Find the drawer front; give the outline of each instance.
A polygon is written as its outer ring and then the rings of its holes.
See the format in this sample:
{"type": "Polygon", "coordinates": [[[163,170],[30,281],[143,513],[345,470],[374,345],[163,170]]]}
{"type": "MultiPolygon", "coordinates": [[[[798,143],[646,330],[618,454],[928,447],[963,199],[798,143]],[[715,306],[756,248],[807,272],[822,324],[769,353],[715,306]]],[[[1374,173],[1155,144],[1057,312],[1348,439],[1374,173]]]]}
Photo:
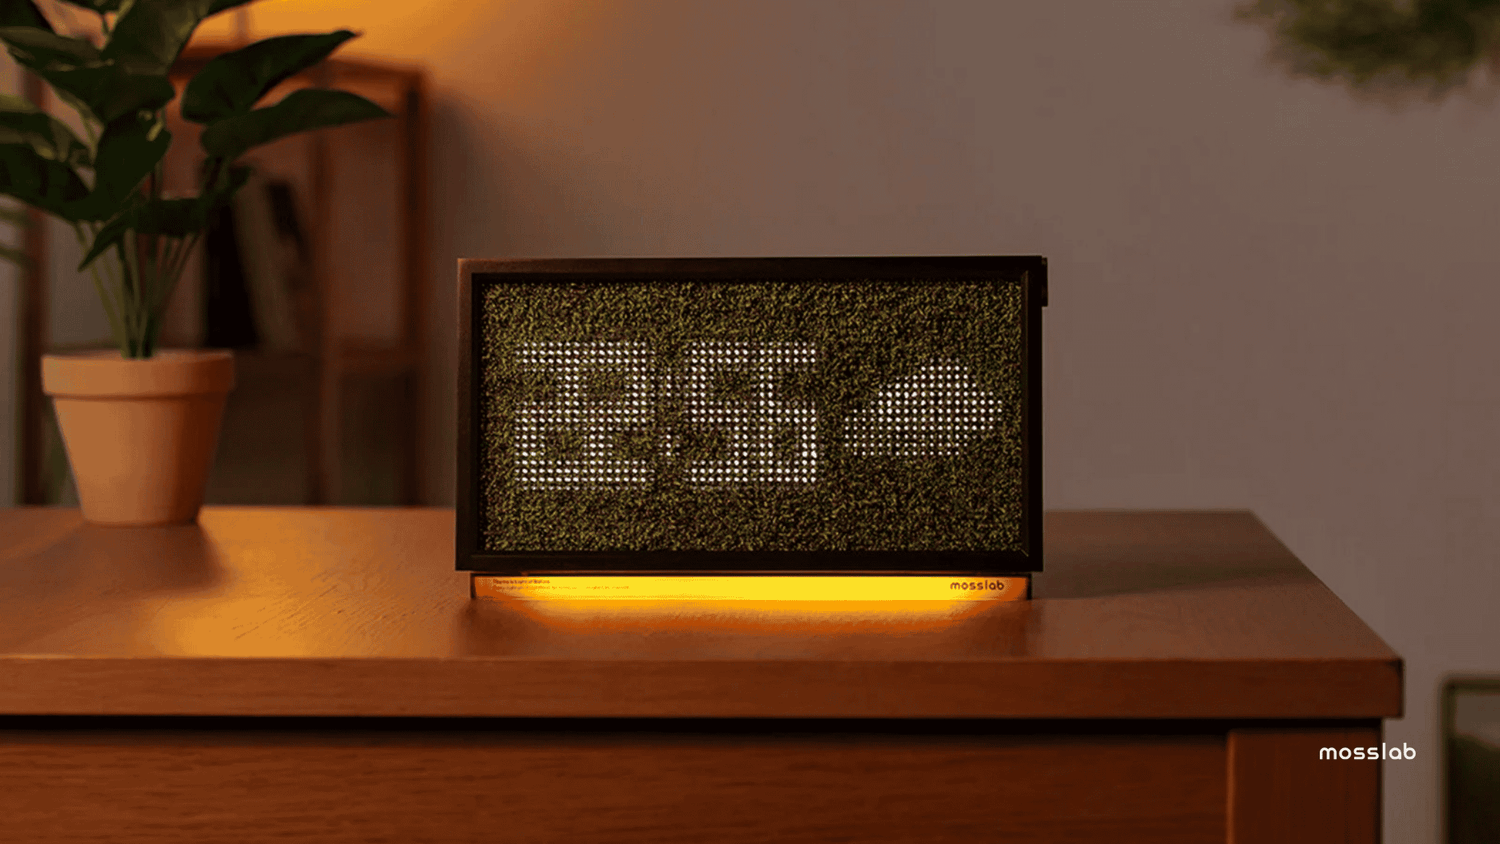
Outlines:
{"type": "Polygon", "coordinates": [[[733,730],[555,730],[355,729],[334,728],[185,730],[0,730],[0,816],[18,840],[108,840],[114,842],[320,841],[600,841],[613,842],[1030,841],[1195,842],[1226,840],[1226,748],[1224,734],[1121,735],[1080,732],[1048,735],[786,730],[761,725],[733,730]]]}

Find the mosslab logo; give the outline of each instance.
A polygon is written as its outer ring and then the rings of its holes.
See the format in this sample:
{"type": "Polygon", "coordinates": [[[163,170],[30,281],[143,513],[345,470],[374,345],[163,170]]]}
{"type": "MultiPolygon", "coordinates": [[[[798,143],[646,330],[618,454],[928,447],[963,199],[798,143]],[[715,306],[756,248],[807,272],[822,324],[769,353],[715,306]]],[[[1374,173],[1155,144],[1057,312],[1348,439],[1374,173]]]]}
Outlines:
{"type": "Polygon", "coordinates": [[[1367,747],[1344,748],[1322,747],[1319,752],[1319,760],[1382,760],[1386,759],[1397,760],[1403,759],[1410,760],[1415,758],[1416,750],[1403,743],[1401,747],[1388,746],[1384,744],[1378,747],[1367,747]]]}
{"type": "Polygon", "coordinates": [[[1007,588],[1005,582],[1000,580],[967,580],[963,581],[951,581],[949,590],[972,591],[1002,591],[1007,588]]]}

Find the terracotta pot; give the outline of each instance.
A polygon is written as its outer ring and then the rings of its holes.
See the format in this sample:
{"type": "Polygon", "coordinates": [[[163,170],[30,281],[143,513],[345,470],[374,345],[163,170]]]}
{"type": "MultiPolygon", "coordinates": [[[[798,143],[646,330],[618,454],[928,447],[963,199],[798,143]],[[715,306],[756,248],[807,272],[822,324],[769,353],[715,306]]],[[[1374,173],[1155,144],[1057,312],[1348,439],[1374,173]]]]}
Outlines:
{"type": "Polygon", "coordinates": [[[216,350],[165,350],[148,359],[125,359],[117,351],[43,356],[42,387],[52,397],[85,520],[103,525],[138,526],[194,522],[203,502],[208,476],[213,462],[226,396],[235,384],[233,352],[216,350]]]}

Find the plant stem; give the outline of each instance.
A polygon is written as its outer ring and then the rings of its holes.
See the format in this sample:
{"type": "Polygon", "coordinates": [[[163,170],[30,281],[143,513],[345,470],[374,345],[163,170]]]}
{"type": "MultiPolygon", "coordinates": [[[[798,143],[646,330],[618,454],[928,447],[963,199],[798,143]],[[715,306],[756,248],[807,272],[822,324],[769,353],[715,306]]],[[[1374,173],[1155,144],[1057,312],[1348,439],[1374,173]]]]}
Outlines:
{"type": "Polygon", "coordinates": [[[122,357],[128,357],[127,331],[110,300],[109,295],[101,279],[97,266],[90,266],[90,272],[91,278],[104,306],[116,344],[120,349],[122,357]]]}
{"type": "MultiPolygon", "coordinates": [[[[125,328],[117,311],[112,298],[100,277],[97,261],[89,266],[89,270],[95,287],[106,313],[116,344],[120,349],[122,356],[126,356],[127,349],[125,328]]],[[[73,227],[82,249],[87,252],[89,245],[84,236],[81,224],[74,222],[73,227]]]]}
{"type": "MultiPolygon", "coordinates": [[[[152,301],[150,316],[152,327],[156,322],[156,317],[167,305],[203,232],[202,226],[188,236],[171,240],[165,250],[156,280],[158,287],[152,301]]],[[[226,160],[220,157],[211,157],[206,161],[199,196],[209,193],[223,174],[226,160]]]]}
{"type": "Polygon", "coordinates": [[[163,237],[163,242],[161,262],[162,276],[165,280],[173,278],[171,274],[173,265],[184,238],[180,237],[167,238],[163,237]]]}
{"type": "MultiPolygon", "coordinates": [[[[124,315],[125,297],[125,289],[120,274],[116,269],[115,263],[109,260],[107,253],[96,258],[96,263],[103,260],[104,273],[115,291],[122,310],[122,319],[124,315]]],[[[99,228],[94,224],[90,224],[90,235],[92,239],[97,240],[99,228]]]]}
{"type": "Polygon", "coordinates": [[[164,254],[158,276],[159,285],[153,305],[153,312],[160,312],[164,310],[180,277],[182,270],[177,264],[177,257],[181,250],[184,238],[175,238],[169,239],[163,238],[167,245],[163,250],[164,254]]]}
{"type": "MultiPolygon", "coordinates": [[[[165,177],[165,155],[157,161],[151,181],[151,199],[155,201],[161,199],[165,177]]],[[[164,254],[168,239],[158,234],[152,236],[151,245],[151,252],[159,270],[163,267],[165,259],[164,254]]],[[[158,119],[162,119],[162,112],[158,111],[158,119]]]]}
{"type": "Polygon", "coordinates": [[[165,297],[163,301],[170,297],[186,266],[187,261],[198,241],[202,230],[193,233],[189,238],[180,240],[172,263],[167,266],[166,273],[163,277],[165,297]]]}
{"type": "Polygon", "coordinates": [[[128,308],[131,316],[128,322],[130,331],[129,341],[132,352],[131,357],[145,357],[149,355],[143,351],[144,311],[143,305],[145,301],[143,280],[140,274],[138,257],[135,253],[137,248],[136,233],[132,230],[127,230],[123,239],[116,246],[122,257],[123,274],[130,297],[128,308]]]}

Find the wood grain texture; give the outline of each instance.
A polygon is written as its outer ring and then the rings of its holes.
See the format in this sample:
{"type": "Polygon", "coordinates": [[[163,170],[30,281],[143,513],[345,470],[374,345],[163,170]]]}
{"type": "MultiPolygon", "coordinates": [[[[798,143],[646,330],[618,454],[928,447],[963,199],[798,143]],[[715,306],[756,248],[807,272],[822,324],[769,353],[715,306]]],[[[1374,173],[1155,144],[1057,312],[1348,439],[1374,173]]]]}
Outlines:
{"type": "Polygon", "coordinates": [[[74,510],[26,508],[0,511],[0,714],[167,714],[531,716],[1381,718],[1401,713],[1401,660],[1248,513],[1061,513],[1048,515],[1046,571],[1037,577],[1032,602],[822,606],[719,603],[639,605],[470,600],[465,575],[453,571],[453,512],[433,509],[206,508],[197,527],[113,529],[85,525],[74,510]]]}
{"type": "Polygon", "coordinates": [[[1319,759],[1322,748],[1368,748],[1381,746],[1381,728],[1376,724],[1338,729],[1253,728],[1231,730],[1228,735],[1228,844],[1376,844],[1380,839],[1380,761],[1319,759]]]}
{"type": "Polygon", "coordinates": [[[336,734],[11,732],[0,731],[0,818],[31,841],[107,840],[117,842],[359,841],[822,842],[1110,841],[1161,844],[1223,840],[1225,775],[1223,736],[868,737],[858,742],[832,736],[533,735],[500,732],[457,735],[349,732],[336,734]]]}

